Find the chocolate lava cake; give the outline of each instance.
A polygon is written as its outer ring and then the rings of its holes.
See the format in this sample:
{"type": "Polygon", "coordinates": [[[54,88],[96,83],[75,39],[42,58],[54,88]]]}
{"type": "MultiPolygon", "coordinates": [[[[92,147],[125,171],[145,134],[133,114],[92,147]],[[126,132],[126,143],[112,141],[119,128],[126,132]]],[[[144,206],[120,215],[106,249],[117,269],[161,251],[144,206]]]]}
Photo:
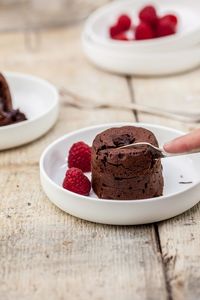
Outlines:
{"type": "Polygon", "coordinates": [[[18,109],[13,109],[11,93],[10,92],[8,84],[4,76],[0,73],[0,126],[3,126],[12,124],[17,123],[22,121],[27,120],[27,119],[24,113],[20,112],[20,110],[18,109]]]}
{"type": "Polygon", "coordinates": [[[136,142],[148,142],[156,146],[159,146],[157,140],[153,133],[144,128],[131,126],[126,126],[118,128],[111,128],[97,135],[93,141],[92,150],[92,186],[94,191],[99,198],[108,199],[130,200],[157,197],[162,195],[164,182],[163,180],[161,160],[153,157],[147,146],[135,148],[118,149],[118,147],[136,142]]]}

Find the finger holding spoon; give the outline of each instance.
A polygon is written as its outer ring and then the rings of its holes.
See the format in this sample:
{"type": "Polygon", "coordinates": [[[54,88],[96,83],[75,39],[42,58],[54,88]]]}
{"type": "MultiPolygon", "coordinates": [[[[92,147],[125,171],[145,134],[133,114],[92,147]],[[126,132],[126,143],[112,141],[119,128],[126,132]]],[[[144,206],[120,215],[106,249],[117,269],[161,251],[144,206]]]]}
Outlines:
{"type": "Polygon", "coordinates": [[[200,151],[200,129],[196,129],[196,130],[190,133],[183,136],[177,138],[165,144],[164,147],[163,147],[166,152],[171,153],[181,153],[199,149],[200,151]]]}

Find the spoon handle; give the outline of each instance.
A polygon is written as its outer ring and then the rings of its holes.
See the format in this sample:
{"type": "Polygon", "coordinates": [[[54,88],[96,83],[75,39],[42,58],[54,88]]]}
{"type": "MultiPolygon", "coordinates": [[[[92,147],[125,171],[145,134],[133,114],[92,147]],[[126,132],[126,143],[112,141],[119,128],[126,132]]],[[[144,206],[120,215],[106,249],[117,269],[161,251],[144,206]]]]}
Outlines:
{"type": "Polygon", "coordinates": [[[136,148],[141,146],[145,146],[149,147],[150,150],[154,158],[163,158],[179,156],[192,154],[199,153],[200,153],[200,148],[196,149],[194,149],[190,151],[179,153],[170,153],[165,151],[163,147],[157,147],[147,142],[138,142],[126,145],[117,148],[120,149],[133,148],[137,147],[136,148]]]}
{"type": "Polygon", "coordinates": [[[200,153],[200,148],[196,149],[194,149],[190,151],[179,153],[172,153],[166,152],[162,147],[162,150],[163,158],[172,157],[180,156],[184,155],[188,155],[193,154],[200,153]]]}
{"type": "Polygon", "coordinates": [[[143,104],[131,103],[113,103],[98,101],[94,101],[85,97],[81,96],[62,87],[60,87],[60,93],[62,96],[66,96],[64,102],[65,100],[65,104],[71,105],[80,108],[97,109],[95,108],[127,109],[133,110],[160,117],[170,118],[171,119],[182,122],[195,123],[199,123],[200,121],[200,115],[186,112],[178,111],[174,112],[161,109],[162,108],[151,107],[143,104]]]}

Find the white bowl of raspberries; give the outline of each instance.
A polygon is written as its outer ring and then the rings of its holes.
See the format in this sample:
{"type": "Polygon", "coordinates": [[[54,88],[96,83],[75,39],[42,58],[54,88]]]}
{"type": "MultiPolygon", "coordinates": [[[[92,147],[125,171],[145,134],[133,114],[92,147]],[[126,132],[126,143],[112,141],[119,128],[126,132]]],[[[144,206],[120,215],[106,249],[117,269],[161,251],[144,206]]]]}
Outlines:
{"type": "Polygon", "coordinates": [[[129,1],[116,1],[99,9],[92,14],[87,21],[85,27],[82,37],[83,46],[86,54],[92,62],[101,67],[108,70],[120,73],[133,74],[154,75],[178,72],[197,66],[200,62],[200,49],[199,45],[200,39],[200,2],[195,0],[190,3],[185,0],[181,1],[175,0],[174,2],[154,0],[150,3],[144,0],[131,0],[129,1]],[[160,68],[154,70],[155,63],[160,64],[160,68]],[[153,61],[153,64],[148,64],[149,59],[153,61]],[[136,63],[139,59],[141,64],[136,63]],[[167,64],[163,63],[164,59],[167,64]]]}

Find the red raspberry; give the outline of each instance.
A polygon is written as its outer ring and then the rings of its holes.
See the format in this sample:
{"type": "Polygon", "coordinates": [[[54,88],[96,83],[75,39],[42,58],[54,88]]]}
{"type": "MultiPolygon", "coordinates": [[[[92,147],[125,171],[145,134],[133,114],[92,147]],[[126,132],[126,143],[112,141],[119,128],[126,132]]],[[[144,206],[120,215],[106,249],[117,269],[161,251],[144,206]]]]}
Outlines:
{"type": "Polygon", "coordinates": [[[81,141],[80,142],[74,143],[70,149],[69,152],[68,160],[68,164],[69,168],[74,167],[81,169],[83,172],[87,172],[91,171],[91,149],[88,145],[81,141]]]}
{"type": "Polygon", "coordinates": [[[148,5],[150,6],[145,6],[139,13],[139,17],[141,21],[145,22],[151,25],[155,25],[157,23],[157,19],[158,19],[156,10],[154,6],[148,5]]]}
{"type": "Polygon", "coordinates": [[[144,22],[142,22],[136,27],[135,32],[135,38],[136,40],[140,40],[151,39],[155,37],[155,35],[150,25],[144,22]]]}
{"type": "Polygon", "coordinates": [[[124,14],[122,15],[120,15],[117,22],[117,26],[122,30],[120,31],[125,31],[130,29],[131,25],[131,19],[128,15],[124,14]]]}
{"type": "Polygon", "coordinates": [[[160,18],[160,20],[165,21],[170,23],[175,27],[176,27],[178,23],[178,19],[175,15],[171,14],[168,14],[160,18]]]}
{"type": "Polygon", "coordinates": [[[162,37],[174,34],[176,33],[176,30],[173,24],[167,20],[163,19],[160,19],[158,23],[156,33],[157,37],[162,37]]]}
{"type": "Polygon", "coordinates": [[[122,30],[121,29],[118,25],[114,25],[115,26],[111,26],[109,29],[109,31],[110,37],[114,39],[115,36],[121,33],[122,30]]]}
{"type": "Polygon", "coordinates": [[[127,35],[123,32],[121,33],[120,33],[116,35],[115,35],[113,39],[118,40],[124,41],[128,41],[128,39],[127,35]]]}
{"type": "Polygon", "coordinates": [[[63,188],[64,188],[72,192],[82,195],[88,196],[90,192],[91,186],[91,184],[89,180],[83,173],[80,169],[76,168],[71,168],[67,170],[63,183],[63,188]]]}

